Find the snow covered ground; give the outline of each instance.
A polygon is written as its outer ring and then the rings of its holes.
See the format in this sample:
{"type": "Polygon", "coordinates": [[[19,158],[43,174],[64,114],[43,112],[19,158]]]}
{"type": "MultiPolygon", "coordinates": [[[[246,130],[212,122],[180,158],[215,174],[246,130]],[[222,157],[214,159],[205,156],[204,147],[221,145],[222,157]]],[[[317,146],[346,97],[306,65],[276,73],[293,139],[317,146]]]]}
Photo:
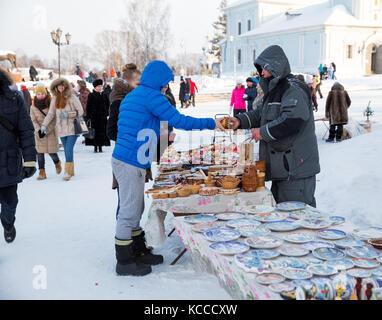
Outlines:
{"type": "MultiPolygon", "coordinates": [[[[169,264],[183,248],[183,244],[175,233],[156,252],[164,255],[164,264],[153,268],[153,273],[143,278],[117,277],[114,272],[115,264],[114,241],[116,194],[111,188],[111,167],[110,162],[112,147],[106,148],[104,154],[94,154],[92,148],[81,144],[82,137],[75,146],[75,176],[71,182],[62,182],[62,176],[56,176],[51,160],[47,157],[46,164],[48,180],[37,181],[35,176],[19,185],[19,204],[16,223],[17,237],[14,243],[8,245],[0,238],[0,299],[203,299],[230,299],[229,295],[219,286],[216,276],[195,272],[187,253],[174,267],[169,264]],[[42,270],[47,272],[47,288],[38,290],[33,288],[42,270]]],[[[381,82],[379,76],[364,80],[368,83],[357,83],[349,80],[349,86],[352,82],[354,91],[350,95],[353,103],[349,111],[351,119],[364,120],[362,113],[370,99],[375,113],[372,133],[364,134],[339,144],[326,144],[322,138],[327,128],[319,121],[316,126],[322,172],[318,176],[316,197],[319,208],[333,215],[342,215],[359,225],[369,224],[382,226],[381,206],[379,197],[382,192],[382,171],[380,165],[382,154],[382,90],[356,91],[357,87],[364,88],[377,88],[381,82]]],[[[229,101],[201,104],[183,111],[185,114],[200,117],[213,116],[217,113],[226,113],[229,109],[229,101]]],[[[184,132],[177,131],[176,148],[188,147],[188,135],[184,132]]],[[[322,118],[326,95],[319,100],[320,106],[315,118],[322,118]]],[[[172,220],[169,216],[166,220],[167,232],[172,230],[172,220]]],[[[204,144],[212,133],[203,132],[204,144]]],[[[147,219],[147,209],[142,222],[143,227],[147,219]]],[[[150,205],[151,200],[146,199],[146,207],[150,205]]],[[[59,155],[63,162],[64,158],[62,150],[59,155]]],[[[325,83],[324,87],[330,87],[330,83],[325,83]]]]}

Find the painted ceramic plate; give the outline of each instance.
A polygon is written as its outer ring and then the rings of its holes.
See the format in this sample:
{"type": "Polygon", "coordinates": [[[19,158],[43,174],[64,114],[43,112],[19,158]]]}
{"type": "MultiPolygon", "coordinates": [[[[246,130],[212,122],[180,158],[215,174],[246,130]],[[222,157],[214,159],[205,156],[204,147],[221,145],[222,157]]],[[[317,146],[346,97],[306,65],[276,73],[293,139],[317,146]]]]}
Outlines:
{"type": "Polygon", "coordinates": [[[226,225],[233,228],[237,228],[243,226],[254,226],[256,227],[262,224],[258,221],[252,218],[240,218],[238,219],[229,220],[226,225]]]}
{"type": "Polygon", "coordinates": [[[285,279],[282,275],[274,273],[266,273],[268,274],[263,274],[259,275],[256,277],[256,281],[261,284],[267,285],[279,283],[283,282],[285,279]]]}
{"type": "Polygon", "coordinates": [[[279,258],[268,262],[271,264],[272,268],[285,268],[302,269],[306,269],[308,265],[303,261],[303,260],[291,257],[281,257],[279,258]]]}
{"type": "Polygon", "coordinates": [[[353,263],[354,263],[356,267],[368,269],[376,268],[380,266],[380,263],[376,261],[371,259],[366,259],[363,258],[359,259],[353,259],[353,263]]]}
{"type": "Polygon", "coordinates": [[[333,260],[325,261],[325,265],[330,266],[337,269],[338,270],[345,270],[350,269],[354,267],[354,264],[352,260],[348,259],[344,258],[346,259],[333,260]]]}
{"type": "Polygon", "coordinates": [[[264,273],[268,273],[269,271],[267,262],[266,262],[260,258],[254,255],[253,255],[250,250],[249,252],[241,254],[237,254],[235,257],[235,261],[237,265],[243,269],[248,272],[254,272],[259,274],[264,273]]]}
{"type": "Polygon", "coordinates": [[[312,256],[308,256],[303,258],[303,261],[310,265],[318,265],[323,263],[323,261],[312,256]]]}
{"type": "Polygon", "coordinates": [[[382,263],[382,255],[381,255],[377,257],[376,260],[381,263],[382,263]]]}
{"type": "Polygon", "coordinates": [[[222,242],[217,242],[210,244],[210,248],[214,251],[220,254],[228,255],[239,254],[245,252],[249,250],[249,246],[247,244],[240,242],[229,241],[226,241],[222,242]]]}
{"type": "Polygon", "coordinates": [[[272,259],[277,257],[281,254],[278,251],[270,249],[255,249],[257,250],[252,250],[247,253],[247,255],[252,255],[261,259],[272,259]]]}
{"type": "Polygon", "coordinates": [[[279,239],[271,236],[261,236],[257,237],[252,237],[246,238],[244,242],[248,244],[249,246],[253,248],[264,249],[272,249],[281,246],[282,242],[283,241],[279,239]]]}
{"type": "Polygon", "coordinates": [[[276,205],[276,209],[283,211],[293,211],[305,209],[307,206],[305,203],[293,201],[289,201],[291,202],[286,202],[280,203],[276,205]]]}
{"type": "Polygon", "coordinates": [[[200,233],[202,233],[212,228],[226,227],[226,223],[219,221],[213,221],[215,222],[210,222],[195,224],[192,228],[193,231],[200,233]]]}
{"type": "Polygon", "coordinates": [[[184,221],[191,224],[195,224],[209,222],[213,222],[217,220],[219,220],[215,217],[210,215],[195,215],[191,216],[188,216],[184,217],[184,221]]]}
{"type": "Polygon", "coordinates": [[[360,258],[373,259],[379,256],[379,252],[378,252],[375,250],[368,247],[362,246],[358,246],[360,247],[354,247],[346,249],[346,254],[354,258],[360,258]]]}
{"type": "Polygon", "coordinates": [[[284,245],[277,249],[279,253],[285,256],[297,257],[304,256],[310,253],[310,251],[300,246],[294,245],[296,246],[290,245],[284,245]]]}
{"type": "Polygon", "coordinates": [[[378,277],[382,277],[382,267],[379,267],[379,268],[372,270],[371,271],[373,275],[378,277]]]}
{"type": "Polygon", "coordinates": [[[323,229],[328,227],[332,225],[332,223],[329,219],[319,218],[317,219],[313,218],[310,218],[306,219],[298,220],[297,223],[301,225],[303,228],[312,229],[323,229]]]}
{"type": "Polygon", "coordinates": [[[313,274],[319,276],[330,276],[338,273],[337,269],[333,267],[326,265],[316,265],[314,266],[310,266],[306,269],[309,271],[313,274]]]}
{"type": "Polygon", "coordinates": [[[361,246],[365,245],[365,243],[361,241],[352,239],[342,239],[344,240],[339,240],[334,242],[335,246],[339,247],[340,248],[349,248],[354,247],[361,246]]]}
{"type": "Polygon", "coordinates": [[[291,283],[286,282],[282,282],[284,283],[272,284],[269,287],[269,289],[272,291],[278,293],[284,292],[288,292],[295,291],[293,290],[297,287],[291,283]]]}
{"type": "Polygon", "coordinates": [[[215,216],[217,219],[226,221],[235,219],[244,218],[245,216],[244,214],[236,213],[219,213],[221,214],[216,214],[215,216]]]}
{"type": "Polygon", "coordinates": [[[297,287],[310,288],[315,284],[312,281],[308,280],[294,280],[290,282],[297,287]]]}
{"type": "Polygon", "coordinates": [[[293,280],[305,280],[310,278],[313,276],[311,272],[307,270],[301,269],[287,268],[289,269],[284,270],[283,275],[285,278],[293,280]]]}
{"type": "Polygon", "coordinates": [[[225,228],[213,228],[215,229],[210,229],[203,233],[202,234],[204,238],[210,241],[218,242],[223,241],[233,241],[238,239],[241,235],[239,231],[233,229],[225,228]]]}
{"type": "Polygon", "coordinates": [[[252,206],[247,206],[240,209],[240,211],[241,211],[253,214],[266,214],[275,211],[275,208],[270,206],[258,205],[254,205],[252,206]]]}
{"type": "Polygon", "coordinates": [[[336,247],[331,243],[326,241],[311,241],[306,243],[305,243],[301,245],[303,247],[308,250],[312,251],[318,248],[332,248],[336,247]]]}
{"type": "Polygon", "coordinates": [[[289,217],[298,220],[312,218],[318,219],[319,218],[323,218],[324,216],[321,212],[316,209],[302,209],[304,210],[294,211],[289,213],[289,217]]]}
{"type": "Polygon", "coordinates": [[[244,226],[236,228],[241,234],[241,236],[246,237],[255,237],[268,235],[272,232],[271,231],[263,226],[262,227],[261,225],[257,227],[253,226],[244,226]]]}
{"type": "Polygon", "coordinates": [[[332,221],[333,225],[338,225],[343,223],[347,220],[344,217],[340,216],[330,216],[329,219],[330,220],[332,221]]]}
{"type": "Polygon", "coordinates": [[[343,231],[334,229],[323,229],[325,230],[321,230],[317,231],[317,234],[320,238],[328,240],[337,240],[341,239],[346,238],[347,234],[343,231]]]}
{"type": "Polygon", "coordinates": [[[310,235],[309,234],[296,232],[297,233],[292,233],[284,235],[282,237],[285,241],[293,243],[297,243],[299,244],[308,242],[313,241],[313,237],[310,235]]]}
{"type": "Polygon", "coordinates": [[[358,238],[362,240],[366,240],[378,238],[382,238],[382,228],[378,227],[368,227],[370,228],[355,229],[352,234],[358,238]]]}
{"type": "Polygon", "coordinates": [[[353,277],[368,278],[372,276],[372,272],[369,270],[364,269],[360,268],[354,268],[347,271],[347,274],[353,277]]]}
{"type": "Polygon", "coordinates": [[[289,215],[283,212],[272,212],[270,213],[264,213],[254,215],[253,218],[261,222],[267,223],[265,222],[281,221],[287,219],[288,216],[289,215]]]}
{"type": "Polygon", "coordinates": [[[293,221],[275,221],[273,222],[269,222],[264,224],[265,227],[273,231],[283,232],[284,231],[292,231],[297,229],[301,227],[293,221]]]}
{"type": "Polygon", "coordinates": [[[338,249],[334,248],[325,248],[321,247],[313,250],[313,255],[317,258],[324,260],[333,260],[342,259],[345,257],[345,253],[342,251],[338,249]]]}

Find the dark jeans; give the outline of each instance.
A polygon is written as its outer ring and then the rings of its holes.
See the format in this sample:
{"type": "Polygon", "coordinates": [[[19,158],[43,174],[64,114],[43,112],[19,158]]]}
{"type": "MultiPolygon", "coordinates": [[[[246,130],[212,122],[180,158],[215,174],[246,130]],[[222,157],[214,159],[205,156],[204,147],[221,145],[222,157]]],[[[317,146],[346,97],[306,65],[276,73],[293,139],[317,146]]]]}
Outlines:
{"type": "Polygon", "coordinates": [[[0,215],[2,224],[5,230],[9,230],[13,227],[15,220],[16,209],[18,204],[17,185],[13,185],[5,188],[0,188],[0,199],[1,211],[0,215]]]}
{"type": "Polygon", "coordinates": [[[305,179],[278,181],[273,181],[272,184],[271,191],[275,199],[276,203],[286,202],[287,201],[297,201],[305,203],[313,207],[316,207],[316,201],[314,196],[316,187],[316,176],[305,178],[305,179]]]}
{"type": "MultiPolygon", "coordinates": [[[[45,169],[45,158],[44,153],[38,153],[37,155],[38,159],[38,163],[39,169],[45,169]]],[[[59,162],[60,161],[58,156],[57,153],[51,153],[53,154],[49,154],[54,163],[54,164],[58,164],[59,162]]]]}
{"type": "Polygon", "coordinates": [[[321,82],[320,84],[316,86],[316,90],[318,93],[321,99],[323,98],[323,97],[321,90],[320,86],[321,88],[321,82]]]}
{"type": "Polygon", "coordinates": [[[195,93],[191,93],[190,96],[190,100],[193,106],[195,106],[195,93]]]}
{"type": "Polygon", "coordinates": [[[341,124],[337,124],[339,125],[330,125],[329,135],[329,139],[332,140],[335,138],[338,140],[341,140],[343,132],[343,125],[341,124]]]}

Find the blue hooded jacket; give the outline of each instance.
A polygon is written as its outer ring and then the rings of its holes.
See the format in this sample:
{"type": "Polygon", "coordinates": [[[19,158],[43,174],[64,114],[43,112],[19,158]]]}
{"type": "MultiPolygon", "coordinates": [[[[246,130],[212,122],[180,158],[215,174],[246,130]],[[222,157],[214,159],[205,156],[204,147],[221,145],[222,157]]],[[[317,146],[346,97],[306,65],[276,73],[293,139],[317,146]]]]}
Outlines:
{"type": "Polygon", "coordinates": [[[141,77],[139,86],[126,96],[121,103],[118,124],[118,131],[116,144],[113,154],[114,158],[128,164],[141,168],[146,168],[150,167],[156,151],[160,130],[160,121],[167,121],[169,126],[185,130],[202,130],[207,129],[211,130],[215,129],[215,121],[211,118],[207,118],[201,119],[185,116],[178,112],[168,101],[165,96],[161,93],[161,89],[169,83],[174,77],[170,68],[162,61],[153,61],[146,66],[141,77]]]}

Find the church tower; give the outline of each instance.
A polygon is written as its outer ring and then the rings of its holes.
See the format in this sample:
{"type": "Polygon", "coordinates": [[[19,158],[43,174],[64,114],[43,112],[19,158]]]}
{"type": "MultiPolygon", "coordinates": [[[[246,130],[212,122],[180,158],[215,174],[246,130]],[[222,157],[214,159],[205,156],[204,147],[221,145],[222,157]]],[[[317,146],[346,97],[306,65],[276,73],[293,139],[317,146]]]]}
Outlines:
{"type": "Polygon", "coordinates": [[[349,12],[356,18],[362,21],[366,21],[371,23],[382,22],[382,0],[331,0],[332,6],[340,5],[344,5],[349,12]]]}

